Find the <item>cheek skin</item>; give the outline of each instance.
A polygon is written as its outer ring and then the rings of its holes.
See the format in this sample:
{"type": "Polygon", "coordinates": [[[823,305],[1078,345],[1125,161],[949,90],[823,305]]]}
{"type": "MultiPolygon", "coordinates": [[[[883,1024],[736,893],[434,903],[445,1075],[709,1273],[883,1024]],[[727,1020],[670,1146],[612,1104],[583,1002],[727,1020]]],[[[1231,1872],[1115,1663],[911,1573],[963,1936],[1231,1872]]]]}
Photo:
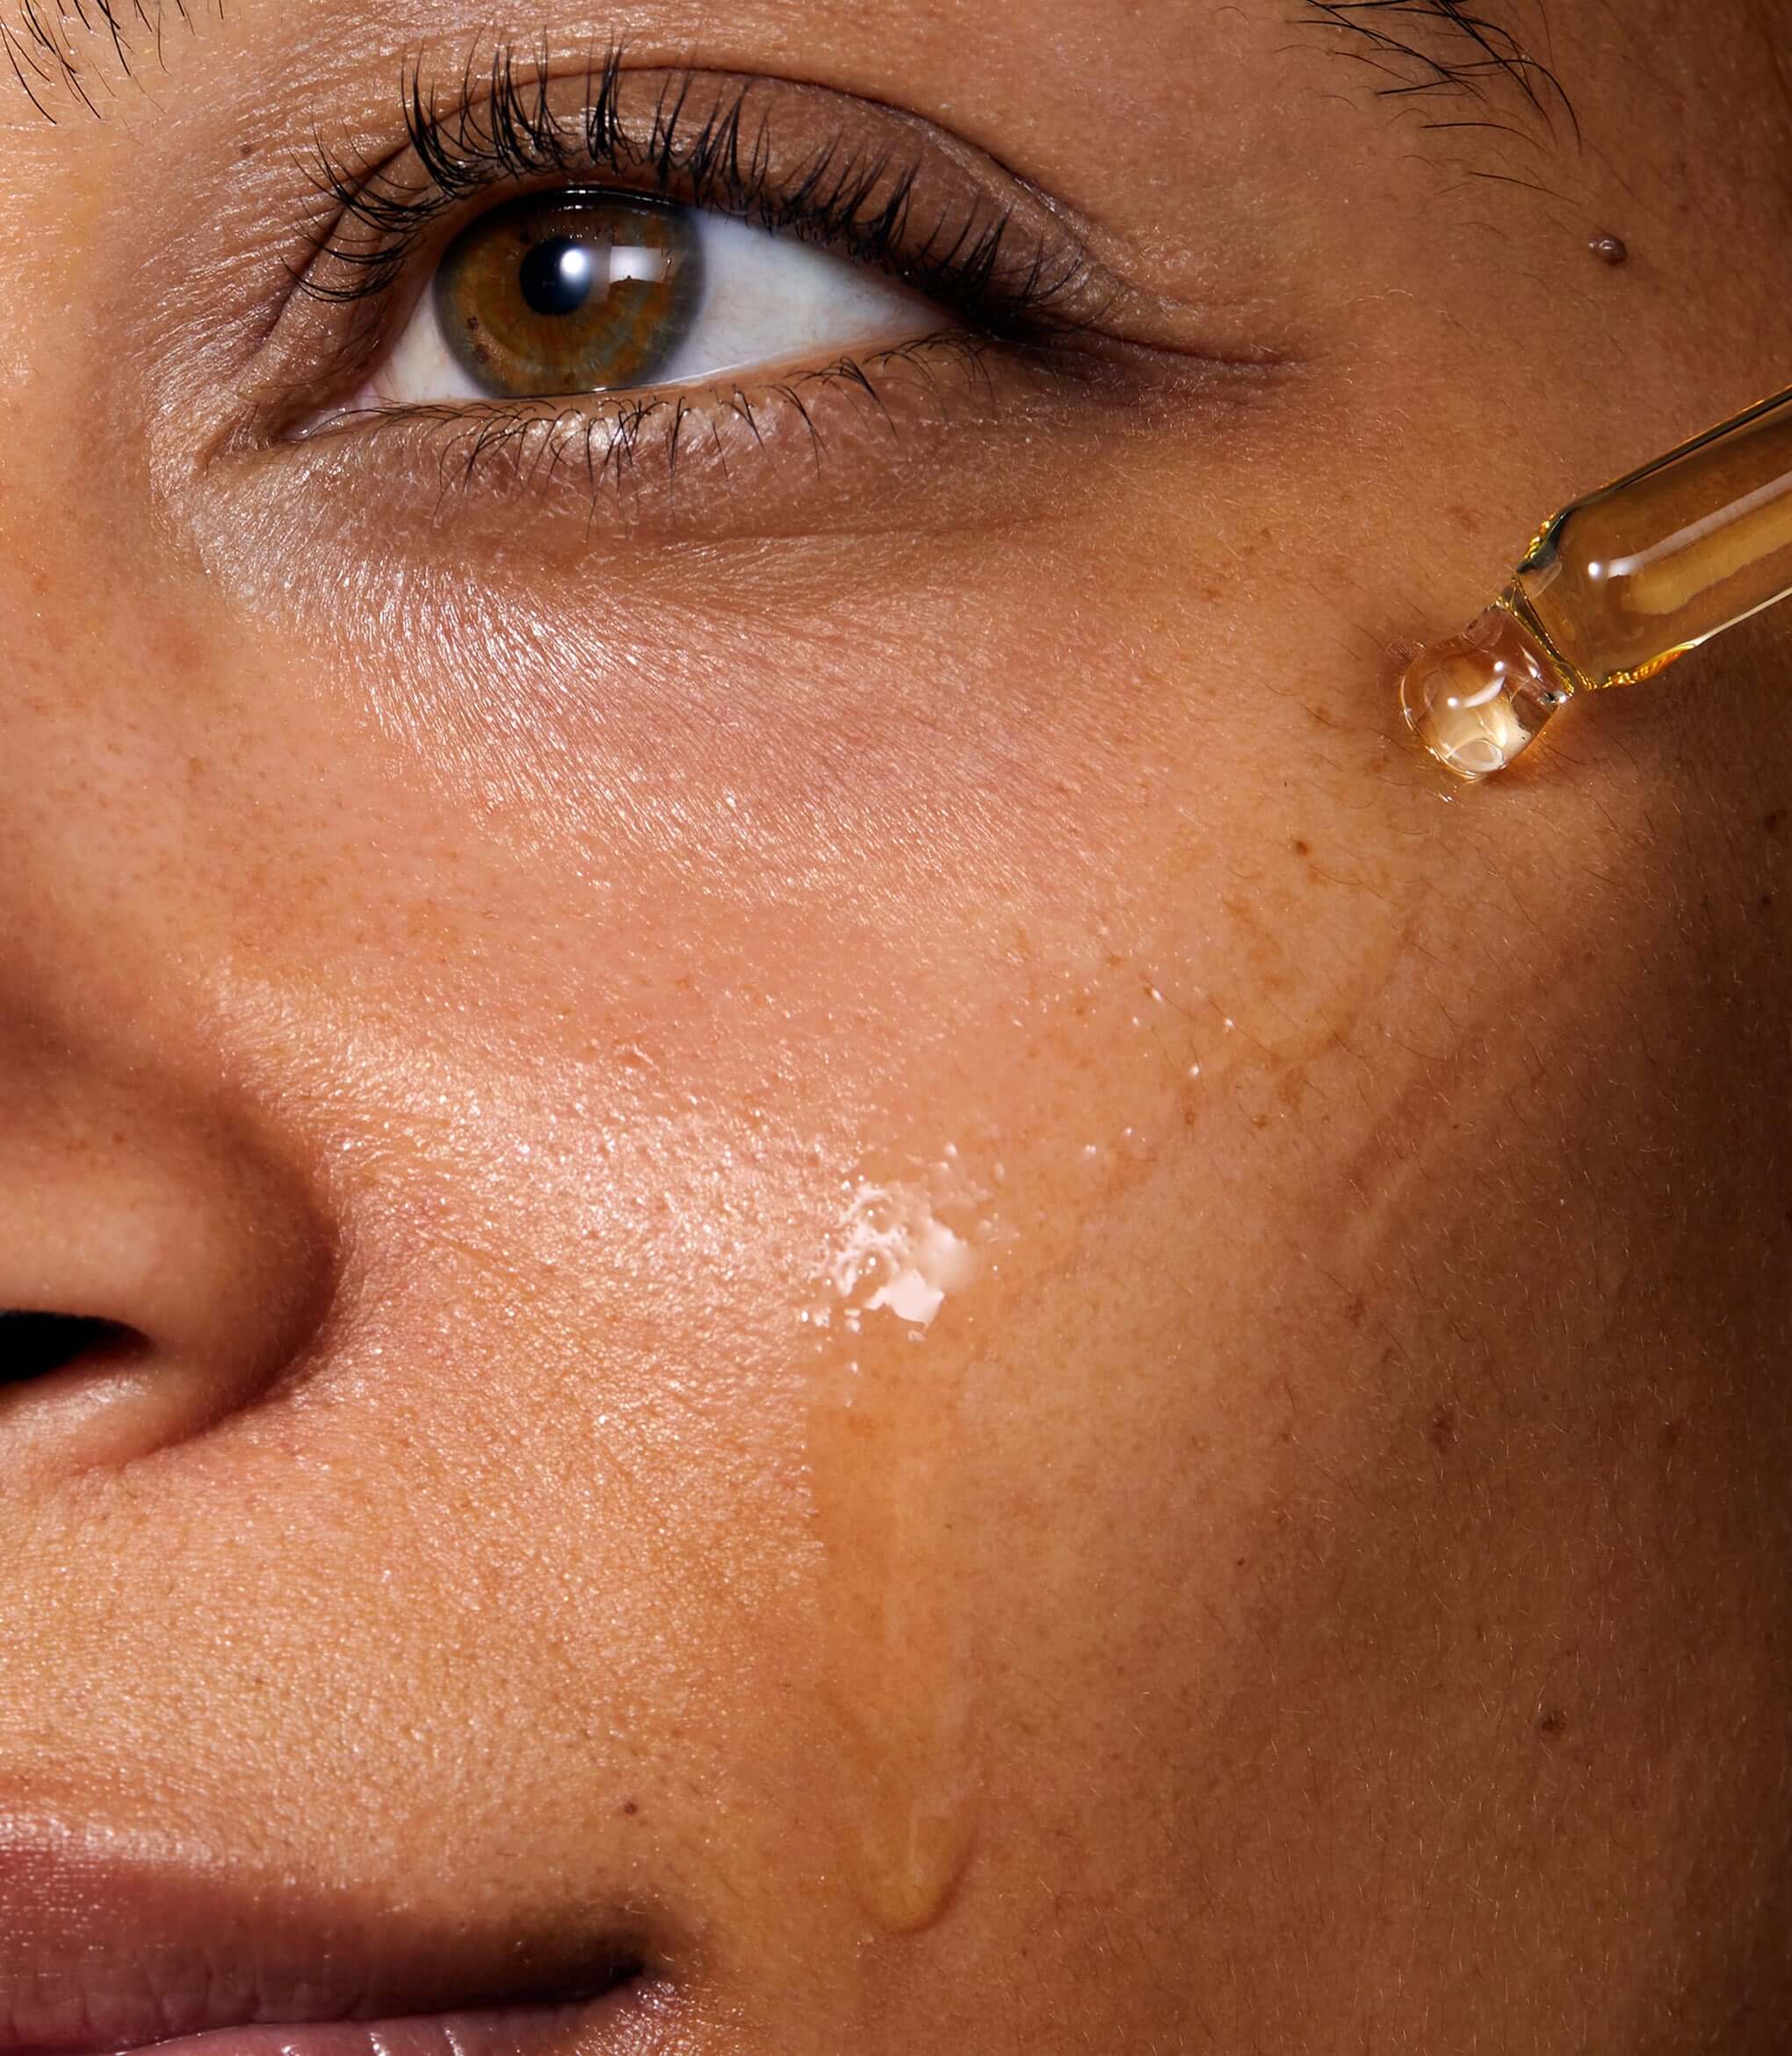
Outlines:
{"type": "MultiPolygon", "coordinates": [[[[132,1737],[177,1735],[193,1663],[207,1676],[208,1806],[253,1791],[296,1861],[399,1887],[427,1853],[442,1904],[529,1894],[536,1875],[664,1898],[738,2004],[743,2047],[820,2050],[821,2024],[863,2016],[901,2045],[1073,2047],[1078,2010],[1193,2033],[1224,1988],[1239,2019],[1296,2032],[1391,1917],[1414,1979],[1456,1911],[1420,1892],[1434,1815],[1402,1792],[1444,1792],[1463,1874],[1501,1880],[1508,1935],[1543,1986],[1574,1977],[1537,1950],[1579,1858],[1487,1848],[1465,1794],[1490,1764],[1489,1818],[1528,1817],[1530,1755],[1503,1751],[1498,1709],[1568,1683],[1472,1617],[1586,1626],[1602,1602],[1567,1560],[1514,1558],[1509,1540],[1572,1476],[1609,1395],[1592,1379],[1525,1478],[1501,1454],[1542,1432],[1529,1324],[1572,1353],[1619,1285],[1664,1301],[1687,1282],[1618,1279],[1552,1222],[1677,1139],[1615,1028],[1636,1003],[1622,974],[1577,979],[1592,938],[1612,966],[1660,959],[1673,837],[1634,851],[1642,777],[1588,729],[1589,780],[1497,795],[1478,817],[1384,737],[1381,703],[1314,660],[1355,636],[1360,597],[1309,534],[1272,533],[1216,576],[1196,558],[1146,578],[1129,538],[986,564],[978,603],[939,565],[897,648],[842,602],[770,663],[762,635],[612,638],[588,668],[495,651],[487,694],[430,732],[344,722],[366,681],[278,651],[247,682],[224,621],[147,722],[92,669],[113,749],[63,793],[20,794],[45,890],[88,894],[78,967],[61,918],[21,950],[191,1052],[300,1134],[351,1234],[330,1364],[305,1388],[189,1449],[41,1508],[14,1541],[36,1564],[85,1566],[97,1531],[118,1569],[70,1604],[28,1582],[7,1618],[33,1699],[7,1718],[155,1806],[193,1770],[132,1737]],[[914,1191],[973,1255],[925,1326],[837,1281],[855,1200],[914,1191]],[[387,1752],[372,1854],[337,1839],[353,1768],[314,1716],[346,1698],[387,1752]],[[770,706],[797,675],[846,710],[801,730],[671,724],[682,692],[770,706]],[[195,1609],[177,1672],[128,1567],[154,1554],[195,1609]],[[133,1691],[97,1711],[54,1650],[102,1637],[133,1691]],[[1305,1931],[1302,1893],[1333,1909],[1295,1983],[1269,1980],[1263,1937],[1305,1931]],[[223,1553],[215,1513],[253,1481],[265,1527],[223,1553]],[[507,1828],[438,1849],[443,1763],[466,1814],[507,1828]],[[1148,1991],[1115,1928],[1196,1971],[1148,1991]],[[1394,1879],[1372,1919],[1357,1890],[1368,1837],[1394,1879]],[[963,725],[914,713],[917,673],[963,725]],[[229,1629],[251,1589],[264,1625],[251,1646],[229,1629]],[[466,1741],[527,1728],[528,1760],[466,1741]],[[1595,892],[1622,845],[1635,889],[1595,892]],[[302,1577],[277,1545],[307,1534],[302,1577]]],[[[1639,1574],[1626,1618],[1643,1647],[1663,1606],[1639,1574]]],[[[1624,1479],[1640,1523],[1660,1484],[1644,1468],[1624,1479]]]]}

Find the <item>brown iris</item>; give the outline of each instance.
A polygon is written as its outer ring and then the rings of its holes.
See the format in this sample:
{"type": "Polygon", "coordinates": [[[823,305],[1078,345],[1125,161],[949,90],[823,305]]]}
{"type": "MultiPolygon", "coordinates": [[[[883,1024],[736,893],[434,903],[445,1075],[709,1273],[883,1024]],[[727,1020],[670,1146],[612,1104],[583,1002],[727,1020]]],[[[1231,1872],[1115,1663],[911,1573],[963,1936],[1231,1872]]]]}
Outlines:
{"type": "Polygon", "coordinates": [[[618,192],[561,191],[520,199],[481,215],[453,243],[438,268],[434,288],[438,322],[449,350],[472,379],[493,396],[517,397],[586,393],[649,383],[688,331],[700,292],[701,257],[687,210],[618,192]]]}

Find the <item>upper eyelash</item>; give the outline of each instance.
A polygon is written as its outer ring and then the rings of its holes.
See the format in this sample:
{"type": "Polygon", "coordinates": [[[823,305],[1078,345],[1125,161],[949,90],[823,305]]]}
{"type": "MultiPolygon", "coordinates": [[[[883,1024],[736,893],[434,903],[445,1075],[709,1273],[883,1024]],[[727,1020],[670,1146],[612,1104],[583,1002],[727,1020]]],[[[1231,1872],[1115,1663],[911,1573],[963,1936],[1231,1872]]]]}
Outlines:
{"type": "Polygon", "coordinates": [[[487,90],[476,93],[473,62],[464,69],[452,112],[441,112],[437,89],[424,90],[421,60],[407,64],[401,99],[407,141],[427,183],[415,191],[399,188],[381,169],[354,172],[320,144],[314,177],[332,211],[296,284],[313,297],[343,303],[379,298],[401,279],[419,243],[441,214],[502,182],[602,171],[648,184],[658,195],[747,219],[769,231],[826,244],[848,258],[882,269],[942,304],[974,312],[986,326],[1019,341],[1080,326],[1069,304],[1084,267],[1077,257],[1053,266],[1042,249],[1017,261],[1011,257],[1012,214],[968,206],[956,221],[944,213],[917,240],[914,220],[921,169],[889,154],[865,156],[836,141],[814,151],[797,176],[777,185],[770,174],[770,109],[748,124],[748,101],[760,80],[743,79],[699,116],[686,116],[700,71],[672,73],[661,86],[645,135],[632,136],[620,116],[620,90],[626,69],[619,46],[588,69],[583,111],[574,128],[552,108],[549,91],[557,80],[545,52],[521,62],[508,45],[494,53],[487,90]],[[351,240],[343,225],[358,221],[372,241],[351,240]]]}

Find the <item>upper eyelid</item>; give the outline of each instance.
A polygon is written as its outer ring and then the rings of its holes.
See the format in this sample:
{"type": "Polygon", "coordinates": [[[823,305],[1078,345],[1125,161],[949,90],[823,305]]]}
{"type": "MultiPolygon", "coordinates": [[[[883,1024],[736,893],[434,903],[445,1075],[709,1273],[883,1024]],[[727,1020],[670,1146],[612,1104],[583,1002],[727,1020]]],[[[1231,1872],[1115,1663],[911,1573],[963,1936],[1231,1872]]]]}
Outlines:
{"type": "MultiPolygon", "coordinates": [[[[972,146],[919,117],[832,89],[772,76],[661,66],[630,68],[619,49],[575,69],[500,45],[484,76],[469,62],[450,91],[425,83],[422,62],[408,67],[404,96],[405,144],[355,169],[320,142],[317,177],[332,209],[310,232],[311,256],[294,280],[316,297],[353,299],[374,295],[408,263],[415,242],[437,215],[502,179],[504,161],[526,160],[542,177],[612,171],[655,192],[757,219],[781,211],[763,199],[777,186],[793,107],[832,113],[833,134],[811,121],[806,161],[783,166],[786,189],[806,171],[802,203],[812,213],[831,203],[836,232],[888,240],[928,186],[957,185],[960,226],[936,190],[925,201],[937,214],[900,275],[929,292],[930,270],[984,284],[1042,317],[1041,326],[1076,327],[1102,292],[1102,274],[1062,211],[972,146]],[[981,202],[980,216],[967,222],[964,210],[981,202]],[[336,286],[319,280],[319,269],[335,271],[336,286]]],[[[786,220],[764,218],[762,226],[789,228],[786,220]]]]}

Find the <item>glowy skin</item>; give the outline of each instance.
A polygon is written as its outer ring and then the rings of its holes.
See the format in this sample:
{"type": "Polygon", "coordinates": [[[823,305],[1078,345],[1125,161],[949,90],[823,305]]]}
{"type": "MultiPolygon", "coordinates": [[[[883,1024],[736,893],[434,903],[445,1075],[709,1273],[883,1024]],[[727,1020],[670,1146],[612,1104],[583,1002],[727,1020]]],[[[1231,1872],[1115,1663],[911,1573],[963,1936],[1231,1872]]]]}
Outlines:
{"type": "MultiPolygon", "coordinates": [[[[1081,222],[1138,321],[1114,380],[899,405],[896,436],[861,411],[722,489],[696,460],[684,512],[622,515],[491,482],[440,506],[417,467],[237,431],[278,409],[302,347],[273,326],[314,130],[394,149],[400,54],[463,49],[490,19],[443,0],[241,0],[86,76],[103,121],[52,81],[49,123],[12,95],[1,187],[0,1303],[119,1322],[140,1344],[0,1394],[0,1824],[15,1842],[143,1851],[249,1908],[283,1898],[577,1966],[620,1934],[659,1982],[647,2047],[745,2056],[1101,2051],[1772,2051],[1787,2015],[1788,1044],[1792,738],[1785,621],[1769,615],[1637,691],[1569,709],[1520,772],[1467,793],[1395,733],[1390,648],[1471,616],[1550,508],[1782,383],[1788,121],[1761,9],[1554,15],[1555,140],[1502,77],[1475,99],[1376,100],[1361,36],[1256,3],[638,0],[553,20],[553,46],[803,81],[937,121],[1081,222]],[[907,1195],[971,1252],[927,1325],[841,1270],[866,1189],[907,1195]]],[[[1406,40],[1459,62],[1462,39],[1413,18],[1406,40]]]]}

